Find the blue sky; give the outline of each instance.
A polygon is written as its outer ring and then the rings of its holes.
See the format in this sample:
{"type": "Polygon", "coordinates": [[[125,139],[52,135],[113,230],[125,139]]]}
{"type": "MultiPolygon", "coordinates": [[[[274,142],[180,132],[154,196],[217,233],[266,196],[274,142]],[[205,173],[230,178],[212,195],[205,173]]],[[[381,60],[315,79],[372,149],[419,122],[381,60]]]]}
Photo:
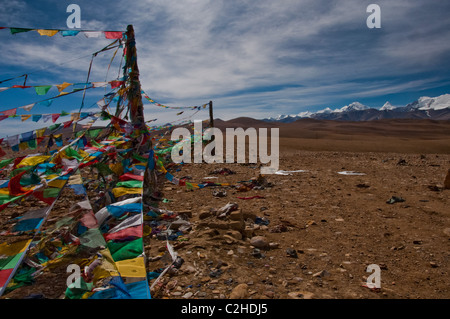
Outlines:
{"type": "MultiPolygon", "coordinates": [[[[450,92],[450,18],[450,1],[387,1],[255,0],[201,0],[117,1],[51,0],[43,1],[1,0],[0,26],[11,27],[67,29],[67,6],[73,2],[81,6],[81,30],[125,30],[128,23],[135,27],[142,88],[155,100],[163,104],[177,106],[200,105],[212,100],[215,107],[215,117],[227,119],[245,115],[257,118],[319,110],[328,107],[335,109],[357,101],[372,107],[380,107],[387,101],[394,105],[404,105],[423,96],[435,96],[450,92]],[[372,2],[381,7],[381,29],[370,29],[366,27],[367,7],[372,2]]],[[[37,85],[85,82],[92,54],[113,41],[104,39],[87,38],[82,35],[63,38],[58,34],[50,38],[31,32],[13,35],[7,30],[0,30],[0,81],[18,75],[29,74],[27,85],[37,85]]],[[[0,93],[0,111],[33,103],[44,99],[32,90],[13,89],[0,93]]],[[[112,80],[119,75],[119,59],[114,60],[108,75],[106,71],[113,51],[95,57],[90,81],[112,80]]],[[[77,93],[54,101],[50,107],[36,105],[30,113],[75,112],[81,105],[82,93],[77,93]]],[[[29,120],[23,123],[18,119],[7,119],[0,122],[0,136],[11,135],[49,125],[29,120]]],[[[158,123],[162,124],[189,114],[176,117],[176,112],[145,104],[145,119],[159,118],[158,123]]],[[[95,104],[107,91],[101,88],[87,91],[83,110],[97,110],[95,104]]],[[[2,87],[22,83],[23,78],[15,81],[0,83],[2,87]]],[[[194,119],[207,119],[208,112],[199,112],[194,119]]],[[[44,98],[57,95],[52,88],[44,98]]],[[[23,109],[17,114],[27,114],[23,109]]]]}

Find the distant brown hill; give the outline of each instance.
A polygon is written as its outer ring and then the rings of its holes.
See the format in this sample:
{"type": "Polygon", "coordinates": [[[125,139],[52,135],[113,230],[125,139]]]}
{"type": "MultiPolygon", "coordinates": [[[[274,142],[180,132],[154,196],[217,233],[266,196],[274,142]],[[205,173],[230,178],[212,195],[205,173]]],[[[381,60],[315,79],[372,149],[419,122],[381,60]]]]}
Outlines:
{"type": "Polygon", "coordinates": [[[219,128],[224,132],[226,128],[236,128],[241,127],[245,129],[250,127],[259,128],[279,128],[280,140],[280,148],[285,149],[299,150],[297,149],[312,150],[389,152],[424,153],[443,153],[450,154],[450,120],[445,121],[401,119],[390,119],[370,121],[341,121],[306,119],[301,119],[291,123],[273,122],[267,122],[250,118],[242,117],[226,121],[215,119],[215,126],[219,128]]]}

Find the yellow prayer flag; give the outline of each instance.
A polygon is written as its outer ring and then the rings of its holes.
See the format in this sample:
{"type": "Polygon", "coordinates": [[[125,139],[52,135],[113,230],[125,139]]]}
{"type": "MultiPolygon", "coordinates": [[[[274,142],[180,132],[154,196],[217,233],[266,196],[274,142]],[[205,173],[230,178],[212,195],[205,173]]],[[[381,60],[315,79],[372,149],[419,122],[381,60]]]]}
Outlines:
{"type": "Polygon", "coordinates": [[[123,166],[121,162],[117,162],[119,163],[110,164],[109,166],[112,171],[117,175],[119,176],[123,175],[123,166]]]}
{"type": "Polygon", "coordinates": [[[35,130],[36,137],[39,138],[43,136],[46,130],[46,128],[41,128],[43,129],[39,129],[35,130]]]}
{"type": "Polygon", "coordinates": [[[21,115],[21,120],[22,122],[25,121],[31,117],[33,115],[21,115]]]}
{"type": "Polygon", "coordinates": [[[120,274],[122,277],[135,278],[139,278],[141,277],[146,278],[146,270],[145,266],[144,259],[143,257],[137,257],[137,258],[120,261],[116,262],[116,265],[118,269],[120,274]]]}
{"type": "Polygon", "coordinates": [[[60,31],[56,30],[50,30],[42,29],[38,29],[37,32],[42,36],[47,36],[51,37],[58,33],[60,31]]]}
{"type": "Polygon", "coordinates": [[[25,251],[32,240],[30,239],[31,240],[27,240],[13,243],[9,245],[5,242],[0,244],[0,255],[12,256],[16,255],[25,251]]]}
{"type": "Polygon", "coordinates": [[[64,186],[67,181],[68,180],[63,180],[57,179],[55,180],[54,180],[48,183],[49,186],[59,188],[65,187],[64,186]]]}
{"type": "Polygon", "coordinates": [[[37,165],[44,162],[51,157],[46,155],[41,155],[39,156],[27,157],[22,160],[17,166],[18,168],[26,166],[32,166],[37,165]]]}
{"type": "Polygon", "coordinates": [[[66,88],[71,85],[73,84],[71,83],[64,82],[63,84],[56,85],[57,88],[59,92],[61,92],[66,88]]]}
{"type": "Polygon", "coordinates": [[[142,192],[142,188],[131,188],[121,187],[117,187],[112,190],[114,196],[117,198],[124,195],[129,194],[141,194],[142,192]]]}

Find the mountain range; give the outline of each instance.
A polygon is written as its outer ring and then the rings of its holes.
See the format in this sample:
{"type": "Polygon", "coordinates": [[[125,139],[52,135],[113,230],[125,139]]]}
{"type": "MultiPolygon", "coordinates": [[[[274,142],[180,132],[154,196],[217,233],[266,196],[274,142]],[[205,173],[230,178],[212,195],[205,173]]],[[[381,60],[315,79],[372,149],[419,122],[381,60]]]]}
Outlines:
{"type": "Polygon", "coordinates": [[[358,102],[354,102],[341,108],[332,110],[328,107],[322,110],[314,112],[307,111],[292,115],[280,115],[273,117],[263,119],[263,121],[270,122],[278,122],[289,123],[300,119],[307,118],[322,120],[353,121],[367,121],[387,119],[421,119],[444,120],[450,120],[450,94],[446,94],[435,97],[421,97],[417,100],[404,106],[395,106],[388,102],[379,108],[372,108],[358,102]]]}

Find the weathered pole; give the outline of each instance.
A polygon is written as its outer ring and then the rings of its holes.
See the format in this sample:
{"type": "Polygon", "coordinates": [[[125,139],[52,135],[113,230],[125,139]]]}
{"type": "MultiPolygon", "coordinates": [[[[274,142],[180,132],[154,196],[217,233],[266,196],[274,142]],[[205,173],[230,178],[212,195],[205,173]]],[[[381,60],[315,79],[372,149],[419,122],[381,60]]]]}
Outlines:
{"type": "Polygon", "coordinates": [[[210,127],[214,127],[213,109],[213,103],[211,100],[209,103],[209,111],[210,123],[210,127]]]}
{"type": "MultiPolygon", "coordinates": [[[[211,100],[209,103],[209,111],[210,123],[210,128],[214,128],[213,108],[213,103],[211,100]]],[[[216,152],[215,153],[216,147],[211,151],[211,155],[215,156],[216,152]]],[[[211,137],[211,141],[214,141],[215,139],[215,135],[212,135],[211,137]]]]}
{"type": "Polygon", "coordinates": [[[128,71],[128,75],[129,87],[127,94],[129,102],[128,106],[129,108],[130,118],[131,122],[135,129],[142,130],[140,129],[146,130],[144,116],[140,82],[139,79],[139,70],[137,62],[136,42],[135,39],[134,29],[132,25],[128,25],[126,35],[126,56],[125,71],[128,71]]]}
{"type": "Polygon", "coordinates": [[[124,67],[125,72],[128,72],[128,76],[129,86],[127,94],[129,111],[131,124],[133,125],[134,132],[141,132],[136,138],[136,142],[135,146],[143,153],[147,153],[149,157],[148,163],[144,175],[142,198],[143,211],[147,211],[152,204],[153,203],[152,196],[156,190],[157,184],[156,172],[154,166],[151,138],[148,137],[149,133],[146,126],[144,116],[140,82],[139,77],[139,70],[137,62],[136,42],[135,39],[134,29],[132,25],[128,25],[126,35],[126,62],[124,67]]]}

